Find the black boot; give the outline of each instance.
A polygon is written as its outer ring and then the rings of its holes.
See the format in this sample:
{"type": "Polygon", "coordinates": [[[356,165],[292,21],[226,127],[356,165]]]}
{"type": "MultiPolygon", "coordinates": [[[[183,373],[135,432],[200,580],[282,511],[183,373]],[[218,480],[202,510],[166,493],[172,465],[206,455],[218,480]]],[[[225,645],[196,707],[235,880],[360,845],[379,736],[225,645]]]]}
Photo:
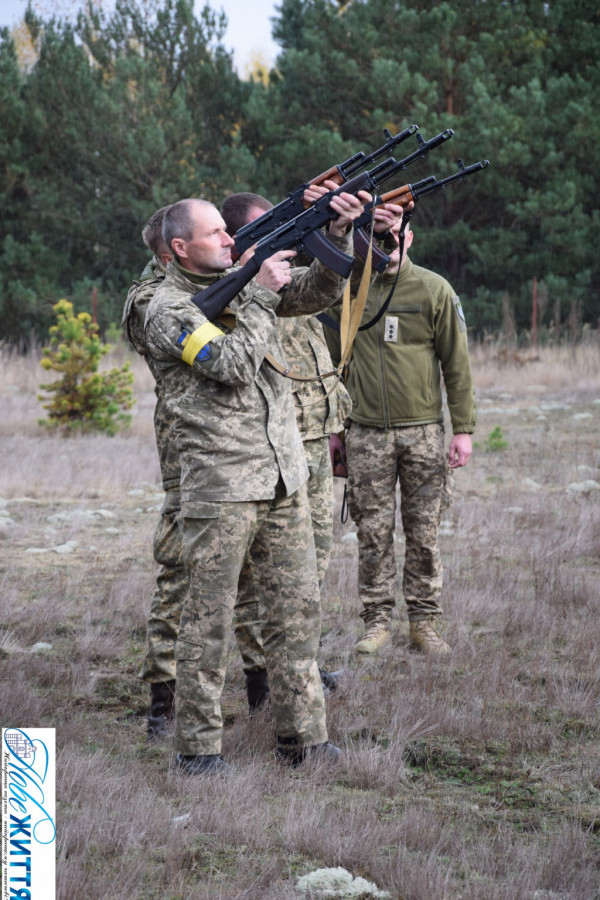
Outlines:
{"type": "Polygon", "coordinates": [[[265,669],[246,673],[246,682],[248,703],[250,714],[257,711],[262,708],[269,699],[270,693],[267,673],[265,669]]]}
{"type": "Polygon", "coordinates": [[[177,753],[175,763],[175,769],[187,775],[222,775],[226,776],[232,773],[232,768],[223,758],[220,754],[208,755],[188,756],[177,753]]]}
{"type": "Polygon", "coordinates": [[[339,670],[334,672],[329,672],[323,669],[319,668],[320,676],[324,692],[328,693],[337,690],[339,684],[339,680],[343,673],[343,670],[339,670]]]}
{"type": "Polygon", "coordinates": [[[175,680],[165,682],[151,683],[151,702],[147,725],[147,739],[158,739],[166,737],[169,733],[169,726],[174,719],[175,680]]]}
{"type": "Polygon", "coordinates": [[[339,748],[328,741],[320,744],[298,747],[296,738],[281,738],[277,738],[279,744],[285,746],[278,746],[276,750],[277,757],[283,762],[290,766],[295,768],[301,765],[305,760],[309,758],[329,764],[338,764],[341,757],[341,752],[339,748]]]}

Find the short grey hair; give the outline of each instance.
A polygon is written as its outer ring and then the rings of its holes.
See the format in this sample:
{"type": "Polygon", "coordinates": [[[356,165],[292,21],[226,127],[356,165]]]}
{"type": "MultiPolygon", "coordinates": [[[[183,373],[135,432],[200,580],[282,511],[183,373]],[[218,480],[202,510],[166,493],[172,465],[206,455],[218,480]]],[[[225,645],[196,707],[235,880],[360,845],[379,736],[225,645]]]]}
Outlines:
{"type": "Polygon", "coordinates": [[[172,242],[176,237],[189,242],[193,238],[194,222],[192,212],[194,204],[201,204],[209,207],[214,208],[213,204],[207,201],[194,198],[186,198],[171,205],[166,211],[163,219],[162,228],[162,236],[170,252],[174,252],[172,246],[172,242]]]}

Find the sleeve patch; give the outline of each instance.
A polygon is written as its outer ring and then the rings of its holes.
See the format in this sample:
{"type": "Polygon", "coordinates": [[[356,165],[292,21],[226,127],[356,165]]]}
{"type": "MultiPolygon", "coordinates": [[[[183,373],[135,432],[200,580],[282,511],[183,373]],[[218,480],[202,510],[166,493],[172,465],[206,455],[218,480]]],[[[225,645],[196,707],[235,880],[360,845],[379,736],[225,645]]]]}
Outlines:
{"type": "Polygon", "coordinates": [[[183,348],[182,356],[182,360],[192,366],[197,358],[202,361],[209,360],[212,356],[212,349],[209,342],[214,338],[225,333],[210,322],[206,322],[191,334],[183,330],[176,343],[183,348]]]}
{"type": "Polygon", "coordinates": [[[459,331],[466,331],[467,327],[463,309],[460,300],[457,296],[453,296],[452,301],[458,318],[459,326],[459,331]]]}

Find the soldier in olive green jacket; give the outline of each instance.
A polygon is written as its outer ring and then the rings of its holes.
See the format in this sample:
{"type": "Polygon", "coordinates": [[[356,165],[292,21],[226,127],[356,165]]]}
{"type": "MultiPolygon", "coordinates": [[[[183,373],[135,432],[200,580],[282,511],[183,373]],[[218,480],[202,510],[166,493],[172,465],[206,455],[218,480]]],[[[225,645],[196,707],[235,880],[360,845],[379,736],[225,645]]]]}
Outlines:
{"type": "MultiPolygon", "coordinates": [[[[393,291],[384,316],[372,327],[357,333],[346,381],[353,405],[346,442],[349,481],[348,508],[357,528],[359,555],[359,591],[366,634],[355,646],[356,653],[374,653],[391,640],[391,615],[395,604],[395,581],[394,534],[396,510],[396,484],[400,483],[402,523],[406,542],[403,589],[408,611],[411,645],[425,653],[446,653],[450,648],[438,635],[436,624],[442,612],[439,602],[442,586],[442,567],[438,543],[438,530],[441,514],[451,492],[451,469],[466,465],[471,454],[471,437],[476,421],[475,399],[468,352],[466,325],[460,301],[445,278],[413,264],[406,255],[414,234],[407,228],[401,262],[398,224],[391,229],[396,245],[386,272],[374,280],[367,299],[363,323],[370,321],[393,291]],[[445,451],[441,379],[443,375],[453,433],[447,457],[445,451]]],[[[339,334],[329,328],[325,329],[334,361],[339,358],[339,334]]]]}

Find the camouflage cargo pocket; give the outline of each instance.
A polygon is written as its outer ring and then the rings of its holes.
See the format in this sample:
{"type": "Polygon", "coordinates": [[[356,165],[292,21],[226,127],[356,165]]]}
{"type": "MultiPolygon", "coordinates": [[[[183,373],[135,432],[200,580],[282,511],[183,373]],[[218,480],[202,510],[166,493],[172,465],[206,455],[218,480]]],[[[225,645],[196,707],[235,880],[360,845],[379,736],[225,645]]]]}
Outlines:
{"type": "Polygon", "coordinates": [[[187,640],[178,639],[175,645],[174,655],[176,660],[200,660],[204,649],[204,642],[198,644],[187,640]]]}

